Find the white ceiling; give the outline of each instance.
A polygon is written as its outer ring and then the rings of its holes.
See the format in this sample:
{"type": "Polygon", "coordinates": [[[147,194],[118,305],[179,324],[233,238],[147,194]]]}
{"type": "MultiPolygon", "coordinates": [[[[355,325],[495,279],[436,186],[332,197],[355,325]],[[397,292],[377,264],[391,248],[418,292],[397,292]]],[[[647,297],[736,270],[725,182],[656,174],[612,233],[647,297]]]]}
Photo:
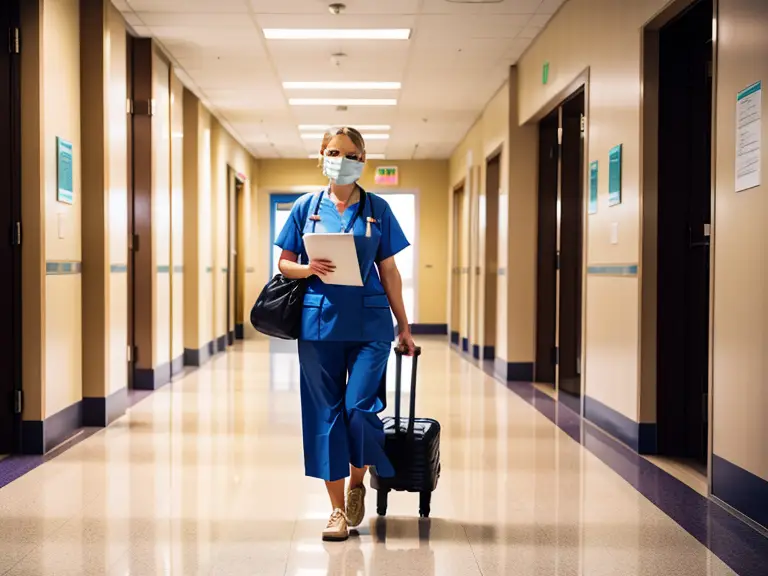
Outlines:
{"type": "Polygon", "coordinates": [[[138,35],[156,38],[175,61],[180,79],[193,90],[258,158],[304,158],[318,149],[319,142],[300,139],[299,124],[357,125],[391,124],[390,140],[368,142],[368,151],[394,159],[447,158],[508,75],[508,71],[565,0],[424,0],[344,0],[348,8],[339,16],[329,14],[328,0],[112,0],[138,35]],[[265,40],[262,28],[412,28],[411,39],[406,41],[265,40]],[[283,90],[284,81],[402,81],[402,90],[340,91],[283,90]],[[397,107],[351,107],[344,113],[332,107],[288,105],[288,97],[398,98],[397,107]],[[338,68],[331,61],[331,54],[340,52],[348,54],[338,68]]]}

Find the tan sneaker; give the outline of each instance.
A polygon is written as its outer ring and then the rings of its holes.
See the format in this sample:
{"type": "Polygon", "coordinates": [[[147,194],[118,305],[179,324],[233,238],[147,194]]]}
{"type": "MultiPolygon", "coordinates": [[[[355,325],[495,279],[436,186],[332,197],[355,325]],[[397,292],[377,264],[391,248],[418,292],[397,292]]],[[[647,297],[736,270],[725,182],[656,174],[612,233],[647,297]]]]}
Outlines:
{"type": "Polygon", "coordinates": [[[365,486],[361,484],[357,488],[347,490],[346,513],[348,521],[350,527],[355,528],[361,525],[365,515],[365,502],[366,490],[365,486]]]}
{"type": "Polygon", "coordinates": [[[344,511],[340,509],[335,509],[330,518],[326,527],[323,532],[323,540],[325,541],[338,542],[347,540],[349,537],[349,527],[347,517],[344,511]]]}

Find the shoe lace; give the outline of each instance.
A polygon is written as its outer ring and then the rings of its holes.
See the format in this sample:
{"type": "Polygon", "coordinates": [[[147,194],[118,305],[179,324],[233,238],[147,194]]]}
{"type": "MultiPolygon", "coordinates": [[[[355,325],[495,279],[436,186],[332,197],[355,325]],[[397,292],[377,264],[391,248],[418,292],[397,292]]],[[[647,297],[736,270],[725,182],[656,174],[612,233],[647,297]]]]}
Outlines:
{"type": "Polygon", "coordinates": [[[332,514],[328,522],[327,527],[333,527],[339,523],[342,520],[346,521],[347,517],[344,511],[340,509],[335,509],[332,514]]]}

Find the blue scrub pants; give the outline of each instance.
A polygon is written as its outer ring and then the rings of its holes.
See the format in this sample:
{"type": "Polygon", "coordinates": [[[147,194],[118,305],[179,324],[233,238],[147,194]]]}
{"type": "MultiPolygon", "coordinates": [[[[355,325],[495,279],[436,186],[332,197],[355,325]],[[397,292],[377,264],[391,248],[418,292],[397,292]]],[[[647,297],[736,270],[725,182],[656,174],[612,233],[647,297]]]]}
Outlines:
{"type": "Polygon", "coordinates": [[[382,477],[394,476],[394,471],[383,450],[384,440],[383,426],[377,415],[386,408],[386,368],[391,346],[390,342],[344,342],[299,340],[298,345],[301,374],[300,383],[305,467],[306,475],[328,481],[340,480],[349,476],[351,463],[354,467],[375,466],[382,477]]]}

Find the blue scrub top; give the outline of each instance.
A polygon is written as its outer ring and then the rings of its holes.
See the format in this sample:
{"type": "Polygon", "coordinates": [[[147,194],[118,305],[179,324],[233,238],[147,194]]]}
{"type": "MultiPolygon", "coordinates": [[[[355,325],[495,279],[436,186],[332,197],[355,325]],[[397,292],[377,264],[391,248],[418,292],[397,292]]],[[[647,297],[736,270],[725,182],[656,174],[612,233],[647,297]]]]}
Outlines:
{"type": "Polygon", "coordinates": [[[308,263],[303,241],[303,233],[344,233],[352,222],[351,232],[354,236],[364,287],[339,286],[326,284],[317,277],[310,277],[305,297],[300,340],[358,342],[394,341],[394,329],[389,303],[375,265],[399,253],[410,245],[387,202],[378,196],[367,192],[362,212],[357,216],[359,204],[351,205],[341,215],[330,199],[328,190],[316,193],[305,194],[295,202],[289,218],[275,242],[282,249],[298,254],[302,262],[308,263]],[[370,237],[366,237],[367,218],[373,218],[370,237]],[[319,199],[320,203],[318,211],[319,221],[314,221],[309,218],[315,211],[319,199]]]}

